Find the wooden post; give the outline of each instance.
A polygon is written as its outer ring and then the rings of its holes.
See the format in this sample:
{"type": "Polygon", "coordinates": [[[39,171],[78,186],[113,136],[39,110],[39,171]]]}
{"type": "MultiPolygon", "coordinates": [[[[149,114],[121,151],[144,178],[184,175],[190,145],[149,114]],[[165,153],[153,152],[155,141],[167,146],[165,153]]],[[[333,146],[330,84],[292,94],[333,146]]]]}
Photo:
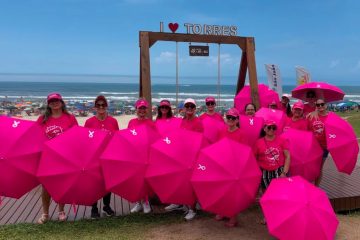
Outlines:
{"type": "Polygon", "coordinates": [[[152,118],[152,106],[151,85],[150,64],[149,42],[149,33],[147,32],[140,32],[140,88],[139,97],[143,97],[147,100],[149,104],[148,115],[149,118],[152,118]]]}
{"type": "Polygon", "coordinates": [[[237,86],[236,90],[236,94],[235,94],[236,96],[243,87],[244,87],[245,83],[245,82],[247,71],[248,64],[247,63],[247,56],[245,51],[243,51],[242,54],[239,70],[237,86]]]}
{"type": "Polygon", "coordinates": [[[246,39],[246,51],[247,59],[249,74],[249,80],[251,92],[251,95],[253,104],[255,104],[257,110],[258,108],[259,110],[260,105],[258,93],[258,85],[256,69],[255,58],[255,53],[254,38],[250,37],[249,37],[247,38],[246,39]]]}

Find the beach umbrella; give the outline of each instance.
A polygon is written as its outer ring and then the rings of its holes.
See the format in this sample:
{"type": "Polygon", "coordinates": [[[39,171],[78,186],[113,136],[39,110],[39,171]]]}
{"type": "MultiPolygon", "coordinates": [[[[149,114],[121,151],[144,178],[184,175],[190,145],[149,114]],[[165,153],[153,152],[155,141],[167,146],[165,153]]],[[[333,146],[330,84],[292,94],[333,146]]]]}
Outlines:
{"type": "Polygon", "coordinates": [[[74,126],[55,138],[52,139],[45,143],[43,152],[37,173],[39,180],[56,202],[64,204],[70,204],[91,205],[106,194],[104,180],[100,164],[100,156],[105,148],[110,136],[106,131],[90,129],[78,126],[74,126]]]}
{"type": "Polygon", "coordinates": [[[345,120],[340,117],[334,113],[329,113],[325,122],[325,131],[326,135],[327,147],[333,159],[338,170],[339,171],[344,173],[351,174],[355,167],[357,160],[359,151],[359,147],[356,135],[351,125],[345,120]]]}
{"type": "Polygon", "coordinates": [[[199,153],[202,147],[205,146],[205,140],[202,134],[197,132],[180,129],[171,132],[165,137],[164,137],[152,144],[150,151],[149,164],[146,174],[146,178],[154,191],[163,203],[186,204],[190,205],[195,203],[195,195],[190,180],[195,163],[199,153]]]}
{"type": "MultiPolygon", "coordinates": [[[[269,105],[270,104],[274,102],[279,106],[280,102],[279,100],[279,96],[277,92],[269,88],[267,85],[263,84],[258,84],[258,92],[260,104],[260,107],[268,107],[269,105]]],[[[251,90],[249,85],[247,85],[242,88],[240,92],[236,95],[234,100],[235,108],[237,108],[239,112],[243,114],[245,112],[245,108],[246,104],[251,103],[252,103],[251,94],[251,90]]]]}
{"type": "Polygon", "coordinates": [[[264,214],[270,234],[280,239],[299,240],[315,239],[319,240],[326,239],[334,239],[339,222],[337,219],[333,209],[325,192],[299,176],[295,177],[273,179],[270,185],[260,200],[260,204],[264,214]]]}
{"type": "Polygon", "coordinates": [[[23,195],[31,190],[39,184],[36,175],[36,173],[41,155],[43,144],[46,139],[44,132],[40,125],[33,121],[17,119],[4,116],[0,116],[0,196],[19,198],[23,195]]]}
{"type": "Polygon", "coordinates": [[[163,136],[167,135],[169,132],[177,129],[180,128],[182,120],[181,118],[175,117],[171,117],[173,118],[163,119],[157,119],[155,123],[156,128],[160,135],[163,136]]]}
{"type": "Polygon", "coordinates": [[[115,132],[115,133],[101,157],[102,161],[103,172],[105,180],[106,189],[126,199],[131,202],[135,202],[148,197],[151,192],[149,187],[145,179],[145,174],[148,164],[150,145],[161,137],[153,128],[145,125],[141,125],[133,129],[126,129],[115,132]]]}
{"type": "Polygon", "coordinates": [[[344,98],[345,93],[339,88],[333,85],[323,82],[311,82],[299,86],[292,90],[292,97],[306,101],[307,100],[306,96],[307,92],[312,91],[314,91],[316,95],[316,98],[322,98],[326,101],[324,102],[329,102],[341,100],[344,98]]]}
{"type": "Polygon", "coordinates": [[[309,181],[313,181],[319,176],[321,168],[323,151],[320,145],[312,132],[308,131],[299,130],[290,128],[285,132],[281,135],[289,142],[289,148],[291,159],[290,168],[290,172],[291,176],[300,176],[309,181]]]}
{"type": "Polygon", "coordinates": [[[219,139],[221,131],[225,128],[225,124],[224,121],[219,121],[221,120],[210,117],[204,117],[202,120],[204,130],[203,133],[204,137],[208,140],[209,143],[213,143],[217,141],[219,139]]]}
{"type": "Polygon", "coordinates": [[[224,138],[219,141],[201,150],[198,160],[191,179],[192,184],[199,202],[203,209],[223,216],[232,217],[249,207],[254,201],[259,187],[262,174],[250,147],[227,138],[224,138]]]}
{"type": "Polygon", "coordinates": [[[276,125],[277,125],[277,129],[276,133],[278,134],[282,133],[287,116],[286,115],[283,111],[274,109],[266,108],[260,108],[255,114],[256,117],[260,117],[264,119],[264,121],[269,120],[275,121],[276,125]]]}
{"type": "Polygon", "coordinates": [[[242,129],[245,133],[249,146],[253,146],[257,140],[260,136],[261,130],[263,128],[264,120],[262,117],[251,117],[244,115],[240,115],[240,129],[242,129]]]}

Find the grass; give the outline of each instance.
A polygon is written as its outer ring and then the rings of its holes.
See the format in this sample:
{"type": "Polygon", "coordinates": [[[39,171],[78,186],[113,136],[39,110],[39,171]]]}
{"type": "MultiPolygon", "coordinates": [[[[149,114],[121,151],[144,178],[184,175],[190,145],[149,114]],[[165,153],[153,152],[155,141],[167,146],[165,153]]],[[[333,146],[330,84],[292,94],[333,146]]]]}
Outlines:
{"type": "MultiPolygon", "coordinates": [[[[355,132],[357,137],[360,138],[360,112],[351,111],[353,112],[340,113],[336,113],[340,116],[346,119],[352,126],[355,132]]],[[[360,139],[358,139],[358,140],[360,144],[360,139]]]]}
{"type": "MultiPolygon", "coordinates": [[[[109,218],[103,218],[99,220],[83,220],[72,222],[66,222],[62,223],[56,222],[49,222],[43,225],[33,224],[17,224],[0,226],[0,239],[81,239],[143,239],[148,230],[157,226],[162,225],[176,223],[181,223],[184,221],[182,215],[175,213],[158,214],[133,214],[124,216],[109,218]]],[[[200,217],[206,217],[206,214],[200,214],[200,217]]]]}

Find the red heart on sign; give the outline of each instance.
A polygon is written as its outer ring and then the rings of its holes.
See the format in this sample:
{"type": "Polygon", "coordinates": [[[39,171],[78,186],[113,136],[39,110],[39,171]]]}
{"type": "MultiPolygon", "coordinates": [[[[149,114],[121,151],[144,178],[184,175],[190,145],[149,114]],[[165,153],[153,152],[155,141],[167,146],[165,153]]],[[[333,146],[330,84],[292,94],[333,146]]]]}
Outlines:
{"type": "Polygon", "coordinates": [[[178,23],[169,23],[168,26],[170,30],[174,33],[175,33],[179,26],[178,23]]]}

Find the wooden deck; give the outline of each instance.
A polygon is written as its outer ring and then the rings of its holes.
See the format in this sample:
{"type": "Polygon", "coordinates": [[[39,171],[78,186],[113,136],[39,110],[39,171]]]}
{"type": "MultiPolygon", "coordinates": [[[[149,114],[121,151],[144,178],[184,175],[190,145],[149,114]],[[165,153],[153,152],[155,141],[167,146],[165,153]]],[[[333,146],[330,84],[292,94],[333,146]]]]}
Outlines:
{"type": "MultiPolygon", "coordinates": [[[[360,166],[357,165],[351,176],[337,172],[336,168],[332,160],[328,159],[324,166],[324,175],[320,187],[327,192],[331,203],[335,211],[345,211],[349,210],[360,209],[360,166]]],[[[39,186],[18,200],[10,198],[3,198],[0,207],[0,225],[20,223],[35,223],[42,213],[41,206],[41,188],[39,186]]],[[[73,221],[83,219],[90,219],[91,207],[78,205],[74,207],[70,205],[65,205],[65,210],[68,216],[68,221],[73,221]]],[[[129,214],[130,210],[133,205],[127,201],[113,194],[112,193],[111,205],[117,216],[129,214]]],[[[53,220],[57,220],[57,203],[51,202],[49,214],[53,220]]],[[[102,208],[102,201],[98,201],[98,206],[101,211],[102,208]]]]}

